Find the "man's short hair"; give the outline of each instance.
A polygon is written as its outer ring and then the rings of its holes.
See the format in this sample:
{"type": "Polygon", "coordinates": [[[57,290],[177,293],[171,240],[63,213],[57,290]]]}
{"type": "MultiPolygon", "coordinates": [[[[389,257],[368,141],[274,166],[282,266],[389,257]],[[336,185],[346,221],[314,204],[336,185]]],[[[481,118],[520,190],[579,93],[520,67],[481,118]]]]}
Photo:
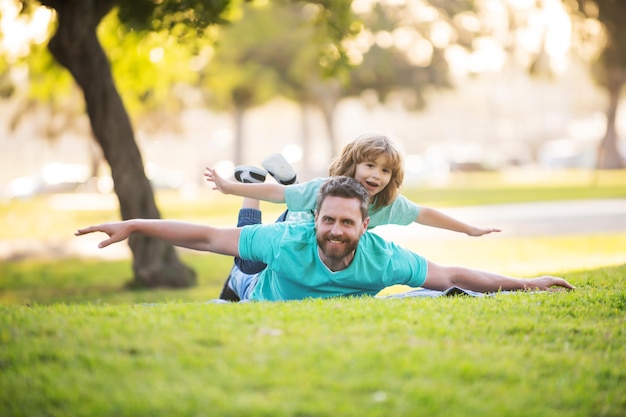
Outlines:
{"type": "Polygon", "coordinates": [[[369,201],[369,194],[365,188],[354,178],[345,176],[337,176],[335,177],[331,177],[322,184],[319,190],[316,209],[319,210],[325,198],[329,196],[345,198],[351,198],[359,200],[362,217],[364,219],[368,217],[369,201]]]}

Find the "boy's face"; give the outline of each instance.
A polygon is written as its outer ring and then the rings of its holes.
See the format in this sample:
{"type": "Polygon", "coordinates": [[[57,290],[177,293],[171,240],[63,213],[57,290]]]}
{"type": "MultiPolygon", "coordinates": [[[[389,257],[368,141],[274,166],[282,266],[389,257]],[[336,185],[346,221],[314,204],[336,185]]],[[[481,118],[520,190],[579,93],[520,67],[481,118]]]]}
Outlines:
{"type": "Polygon", "coordinates": [[[385,155],[381,155],[373,161],[364,161],[357,164],[355,172],[355,178],[369,193],[371,198],[383,190],[391,180],[392,172],[388,159],[385,155]]]}
{"type": "Polygon", "coordinates": [[[367,228],[369,217],[363,220],[361,212],[359,199],[327,196],[319,207],[315,218],[316,226],[316,236],[322,261],[333,270],[337,270],[347,266],[351,261],[360,238],[367,228]]]}

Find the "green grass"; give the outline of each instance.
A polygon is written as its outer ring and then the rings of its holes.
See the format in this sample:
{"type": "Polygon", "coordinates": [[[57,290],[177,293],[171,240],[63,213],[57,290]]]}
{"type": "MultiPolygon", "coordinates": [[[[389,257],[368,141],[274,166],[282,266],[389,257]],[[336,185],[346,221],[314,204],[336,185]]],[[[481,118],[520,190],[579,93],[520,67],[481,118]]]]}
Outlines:
{"type": "Polygon", "coordinates": [[[444,183],[439,186],[408,186],[404,188],[403,193],[406,197],[421,204],[437,207],[513,203],[532,201],[551,201],[596,198],[626,198],[626,170],[620,171],[547,171],[520,171],[477,173],[460,173],[452,176],[444,183]]]}
{"type": "Polygon", "coordinates": [[[491,298],[306,300],[302,302],[223,304],[169,302],[155,305],[62,304],[0,307],[0,415],[19,416],[316,416],[623,416],[626,412],[626,331],[626,266],[567,273],[567,278],[579,288],[573,292],[503,294],[491,298]]]}
{"type": "Polygon", "coordinates": [[[127,286],[133,277],[129,259],[113,260],[109,261],[95,258],[33,259],[3,262],[0,266],[0,304],[12,305],[68,303],[116,304],[133,303],[147,303],[173,301],[184,301],[191,302],[209,300],[217,297],[232,265],[232,258],[213,254],[183,255],[184,262],[198,272],[198,286],[185,289],[169,289],[141,290],[131,289],[127,286]]]}
{"type": "MultiPolygon", "coordinates": [[[[466,265],[521,276],[549,273],[562,275],[578,288],[572,292],[502,294],[487,298],[306,300],[301,302],[221,304],[205,303],[218,295],[232,261],[229,257],[181,251],[181,258],[198,272],[198,286],[189,289],[140,291],[126,288],[132,273],[129,260],[74,258],[18,258],[0,262],[0,416],[165,416],[519,416],[626,416],[626,248],[626,232],[616,234],[509,239],[501,237],[464,238],[447,241],[415,242],[412,248],[439,263],[466,265]]],[[[432,207],[561,199],[626,197],[626,172],[610,173],[568,173],[533,183],[497,174],[455,176],[445,187],[406,187],[404,195],[432,207]]],[[[90,202],[91,208],[73,206],[75,201],[56,196],[0,204],[0,240],[71,241],[76,227],[117,218],[116,202],[107,197],[90,202]]],[[[190,201],[172,192],[157,195],[163,217],[232,225],[240,199],[230,196],[217,196],[208,190],[198,198],[190,201]]],[[[279,212],[280,206],[267,205],[267,220],[279,212]]]]}

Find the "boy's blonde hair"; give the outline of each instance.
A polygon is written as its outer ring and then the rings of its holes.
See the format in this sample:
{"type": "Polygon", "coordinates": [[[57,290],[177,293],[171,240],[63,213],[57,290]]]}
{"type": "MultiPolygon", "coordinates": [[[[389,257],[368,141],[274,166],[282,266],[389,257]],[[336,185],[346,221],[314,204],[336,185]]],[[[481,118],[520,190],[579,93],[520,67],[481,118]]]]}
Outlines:
{"type": "Polygon", "coordinates": [[[384,134],[376,133],[367,133],[362,135],[344,147],[339,157],[332,162],[329,168],[329,176],[344,176],[355,177],[356,167],[359,163],[373,161],[382,155],[386,156],[392,173],[391,178],[388,184],[382,191],[377,194],[372,202],[374,206],[373,209],[376,210],[393,203],[399,194],[404,179],[403,158],[402,154],[397,144],[396,144],[384,134]]]}

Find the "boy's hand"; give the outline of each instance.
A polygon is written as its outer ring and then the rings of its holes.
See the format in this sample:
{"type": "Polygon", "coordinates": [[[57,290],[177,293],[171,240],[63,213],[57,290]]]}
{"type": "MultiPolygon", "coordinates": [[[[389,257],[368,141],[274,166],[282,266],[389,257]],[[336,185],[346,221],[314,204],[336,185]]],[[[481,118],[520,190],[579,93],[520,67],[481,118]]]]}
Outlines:
{"type": "Polygon", "coordinates": [[[229,181],[223,178],[217,173],[215,169],[207,167],[204,173],[205,180],[209,182],[213,182],[214,184],[213,190],[217,190],[225,194],[229,194],[226,190],[229,181]]]}
{"type": "Polygon", "coordinates": [[[469,236],[478,237],[488,234],[493,233],[501,232],[501,229],[495,228],[486,228],[472,227],[468,233],[467,233],[469,236]]]}

